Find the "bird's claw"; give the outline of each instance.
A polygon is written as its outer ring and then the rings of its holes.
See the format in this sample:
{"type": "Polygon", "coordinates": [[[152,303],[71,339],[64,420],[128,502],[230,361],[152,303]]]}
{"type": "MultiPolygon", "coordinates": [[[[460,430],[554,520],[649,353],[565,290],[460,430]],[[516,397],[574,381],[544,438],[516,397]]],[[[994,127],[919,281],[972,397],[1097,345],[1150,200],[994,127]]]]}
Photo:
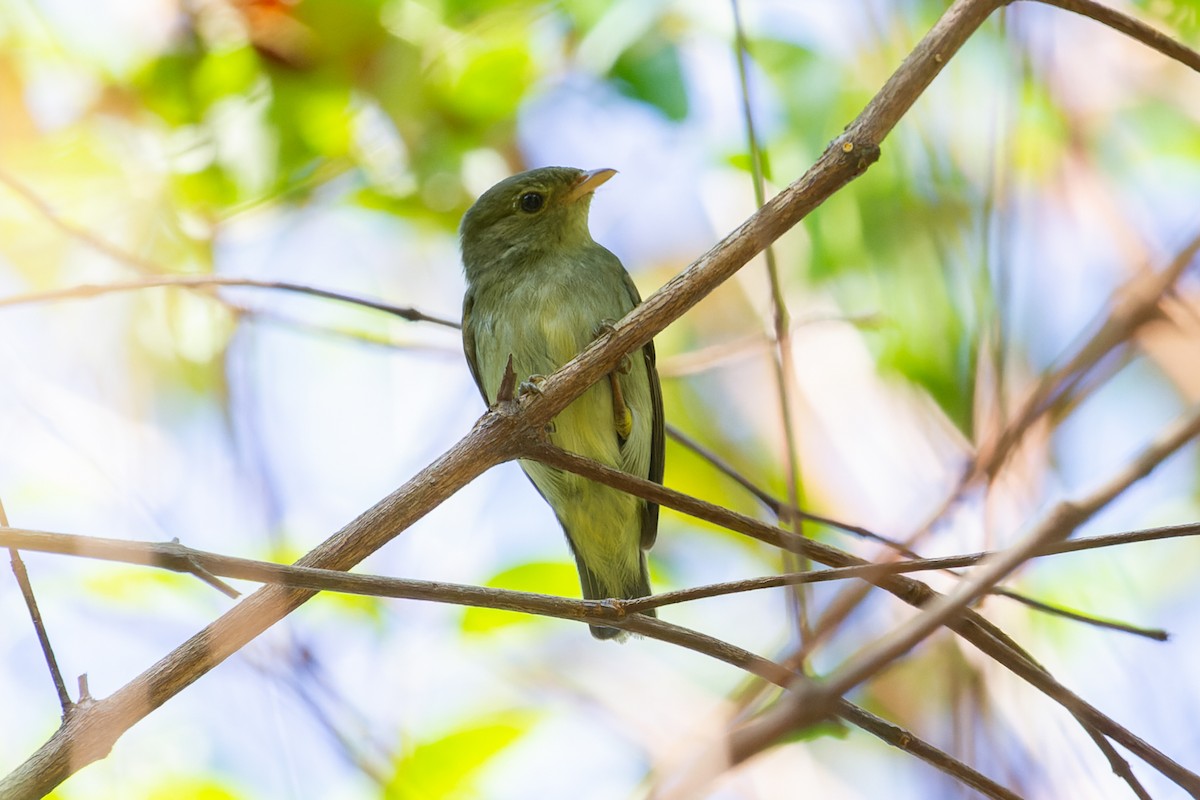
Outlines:
{"type": "Polygon", "coordinates": [[[615,333],[616,320],[609,318],[604,318],[597,323],[593,331],[593,338],[597,339],[605,335],[610,335],[615,333]]]}
{"type": "MultiPolygon", "coordinates": [[[[543,394],[543,386],[547,380],[545,376],[538,374],[534,374],[529,376],[526,380],[521,382],[517,389],[517,399],[530,394],[539,395],[543,394]]],[[[553,420],[544,425],[544,432],[548,435],[556,433],[556,427],[553,420]]]]}
{"type": "MultiPolygon", "coordinates": [[[[616,330],[615,326],[616,321],[612,319],[606,318],[598,322],[593,331],[594,339],[598,339],[604,336],[613,334],[616,330]]],[[[632,363],[628,355],[624,355],[616,367],[614,371],[622,375],[629,374],[632,368],[632,363]]]]}
{"type": "Polygon", "coordinates": [[[541,395],[543,392],[542,387],[547,380],[545,376],[536,374],[530,376],[519,384],[518,391],[518,397],[522,397],[528,394],[532,394],[541,395]]]}

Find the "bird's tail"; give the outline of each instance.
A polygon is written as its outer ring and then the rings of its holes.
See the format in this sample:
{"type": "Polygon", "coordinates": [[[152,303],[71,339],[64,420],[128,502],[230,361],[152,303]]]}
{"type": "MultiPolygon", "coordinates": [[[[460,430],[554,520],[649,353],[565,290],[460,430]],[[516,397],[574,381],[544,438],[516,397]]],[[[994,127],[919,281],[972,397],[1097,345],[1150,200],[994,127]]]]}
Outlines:
{"type": "MultiPolygon", "coordinates": [[[[610,598],[625,599],[635,599],[651,595],[646,557],[644,552],[639,552],[639,570],[633,580],[620,587],[611,587],[604,584],[576,552],[575,556],[584,598],[591,600],[601,600],[610,598]]],[[[614,639],[623,640],[628,634],[620,629],[606,626],[592,625],[589,629],[595,638],[602,640],[614,639]]],[[[651,617],[657,617],[654,608],[641,613],[651,617]]]]}

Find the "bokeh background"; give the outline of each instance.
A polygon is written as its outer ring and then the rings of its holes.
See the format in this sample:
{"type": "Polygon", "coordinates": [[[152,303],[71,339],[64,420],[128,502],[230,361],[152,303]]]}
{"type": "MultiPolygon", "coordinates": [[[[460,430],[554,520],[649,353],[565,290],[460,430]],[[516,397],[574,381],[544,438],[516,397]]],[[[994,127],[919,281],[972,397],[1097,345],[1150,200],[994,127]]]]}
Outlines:
{"type": "MultiPolygon", "coordinates": [[[[164,274],[287,280],[383,300],[456,321],[463,289],[455,226],[477,194],[515,170],[551,164],[620,170],[594,199],[591,226],[648,295],[754,211],[743,103],[749,97],[772,187],[797,178],[869,99],[946,6],[924,0],[740,0],[748,48],[746,82],[739,80],[731,5],[717,0],[566,0],[557,3],[474,0],[7,0],[0,8],[0,297],[164,274]]],[[[1095,23],[1029,2],[1005,10],[974,36],[884,144],[882,161],[779,241],[776,253],[792,326],[799,391],[791,392],[807,507],[891,537],[914,534],[944,505],[973,453],[1045,371],[1092,330],[1115,288],[1143,270],[1161,269],[1200,228],[1200,76],[1095,23]]],[[[453,444],[483,411],[453,330],[343,303],[266,289],[150,289],[0,309],[0,494],[13,526],[184,544],[233,555],[287,561],[302,555],[453,444]]],[[[125,734],[109,757],[66,781],[54,798],[609,798],[639,796],[675,777],[726,729],[748,680],[733,668],[657,642],[597,643],[580,624],[426,604],[321,595],[125,734]]],[[[1188,767],[1200,768],[1200,620],[1195,575],[1200,545],[1182,539],[1046,559],[1024,568],[1008,586],[1051,603],[1171,631],[1167,644],[1097,629],[993,598],[981,607],[1069,686],[1188,767]]],[[[1088,491],[1200,397],[1196,271],[1180,281],[1173,320],[1115,352],[1067,403],[1038,423],[997,480],[962,495],[916,545],[926,555],[1002,547],[1056,500],[1088,491]]],[[[1126,797],[1095,748],[1059,708],[943,631],[853,697],[1030,797],[1126,797]]],[[[668,420],[777,496],[786,496],[786,451],[771,346],[771,285],[757,260],[657,338],[668,420]]],[[[196,579],[134,567],[27,553],[26,562],[67,679],[86,672],[93,694],[106,696],[232,604],[196,579]]],[[[366,562],[365,572],[579,595],[576,578],[555,519],[514,464],[488,472],[366,562]]],[[[860,732],[824,729],[768,752],[708,787],[713,798],[968,796],[940,773],[860,732]]],[[[0,773],[19,765],[58,726],[59,709],[14,579],[0,580],[0,773]]],[[[771,548],[667,512],[650,567],[659,590],[773,573],[783,567],[771,548]]],[[[670,607],[662,616],[771,657],[794,645],[786,593],[764,591],[670,607]]],[[[1083,528],[1084,536],[1197,519],[1198,453],[1190,446],[1083,528]]],[[[668,445],[667,485],[772,520],[746,492],[674,441],[668,445]]],[[[826,671],[913,612],[874,594],[813,658],[826,671]]],[[[1195,47],[1200,44],[1200,6],[1193,0],[1148,0],[1124,8],[1195,47]]],[[[817,525],[805,532],[872,557],[878,548],[817,525]]],[[[1176,788],[1135,762],[1156,797],[1176,788]]],[[[818,611],[838,589],[825,585],[811,595],[818,611]]]]}

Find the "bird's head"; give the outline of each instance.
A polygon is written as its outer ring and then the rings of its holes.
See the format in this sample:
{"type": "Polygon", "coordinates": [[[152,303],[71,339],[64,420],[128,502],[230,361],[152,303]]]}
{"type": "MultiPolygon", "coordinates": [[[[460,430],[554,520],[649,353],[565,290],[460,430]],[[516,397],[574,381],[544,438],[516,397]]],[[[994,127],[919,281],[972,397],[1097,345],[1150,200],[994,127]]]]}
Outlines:
{"type": "Polygon", "coordinates": [[[545,167],[517,174],[500,182],[485,192],[465,214],[461,226],[461,240],[464,266],[469,280],[473,281],[487,274],[490,270],[512,265],[514,261],[589,245],[593,242],[588,229],[588,211],[593,191],[615,174],[615,170],[605,168],[589,171],[563,167],[545,167]]]}

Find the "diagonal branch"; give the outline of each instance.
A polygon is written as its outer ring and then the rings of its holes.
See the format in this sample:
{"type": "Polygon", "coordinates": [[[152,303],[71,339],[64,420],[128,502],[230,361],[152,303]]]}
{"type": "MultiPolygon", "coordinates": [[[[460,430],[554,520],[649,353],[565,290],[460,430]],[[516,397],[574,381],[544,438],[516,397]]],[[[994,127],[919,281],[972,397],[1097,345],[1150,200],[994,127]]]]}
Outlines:
{"type": "MultiPolygon", "coordinates": [[[[1066,539],[1076,528],[1200,433],[1200,406],[1176,422],[1126,467],[1080,501],[1063,501],[1017,544],[986,559],[981,568],[951,592],[923,605],[922,613],[886,637],[868,647],[835,672],[831,678],[817,688],[805,688],[786,698],[780,707],[736,734],[762,747],[776,740],[781,731],[805,727],[822,718],[832,703],[858,684],[870,678],[927,636],[965,612],[969,604],[1047,545],[1066,539]]],[[[1193,796],[1200,796],[1200,778],[1124,729],[1101,717],[1098,712],[1075,697],[1066,707],[1090,729],[1124,744],[1193,796]]]]}
{"type": "MultiPolygon", "coordinates": [[[[17,546],[9,545],[11,567],[27,607],[60,703],[64,719],[69,715],[75,706],[68,693],[32,588],[26,567],[17,546]]],[[[2,503],[0,503],[0,525],[8,527],[8,519],[2,503]]]]}
{"type": "MultiPolygon", "coordinates": [[[[775,546],[786,548],[832,567],[865,566],[867,562],[841,550],[797,535],[729,510],[561,450],[538,439],[535,431],[524,445],[523,457],[535,458],[545,464],[596,480],[681,512],[708,521],[775,546]]],[[[1198,777],[1064,687],[1003,632],[969,607],[941,622],[1067,710],[1092,734],[1101,733],[1125,746],[1181,786],[1200,781],[1198,777]]],[[[923,583],[901,575],[888,574],[882,564],[861,578],[920,609],[944,597],[923,583]]],[[[1138,469],[1149,469],[1168,454],[1158,447],[1180,444],[1173,438],[1152,448],[1138,462],[1138,469]]],[[[1078,506],[1067,506],[1070,511],[1058,515],[1055,520],[1079,525],[1078,506]]],[[[1173,435],[1192,430],[1200,421],[1195,416],[1183,422],[1173,435]]],[[[1107,746],[1104,753],[1119,772],[1119,756],[1107,746]]],[[[1119,492],[1115,478],[1103,491],[1119,492]]],[[[1133,472],[1120,476],[1131,481],[1145,473],[1133,472]]]]}

